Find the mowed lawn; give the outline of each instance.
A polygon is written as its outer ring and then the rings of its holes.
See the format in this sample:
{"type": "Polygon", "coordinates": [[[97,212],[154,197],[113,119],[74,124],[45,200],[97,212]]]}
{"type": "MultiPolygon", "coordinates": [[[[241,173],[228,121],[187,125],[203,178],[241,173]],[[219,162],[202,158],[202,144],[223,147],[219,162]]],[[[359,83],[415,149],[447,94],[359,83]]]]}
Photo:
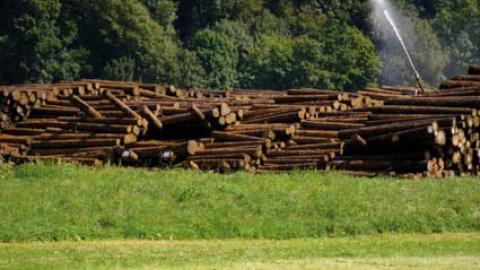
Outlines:
{"type": "Polygon", "coordinates": [[[116,241],[0,244],[0,269],[44,269],[48,270],[71,269],[200,269],[233,269],[237,270],[248,269],[283,269],[287,270],[322,269],[348,270],[353,269],[367,270],[386,269],[450,270],[469,269],[480,269],[480,234],[444,234],[440,235],[418,235],[372,236],[348,238],[305,239],[276,241],[268,240],[231,240],[221,241],[217,240],[201,241],[116,241]]]}
{"type": "Polygon", "coordinates": [[[301,171],[278,175],[238,173],[229,175],[200,174],[185,170],[160,170],[130,169],[110,167],[100,168],[79,167],[70,165],[26,165],[17,167],[1,166],[0,171],[0,269],[284,269],[480,269],[480,182],[478,178],[403,180],[387,178],[356,178],[337,173],[322,173],[311,171],[301,171]]]}

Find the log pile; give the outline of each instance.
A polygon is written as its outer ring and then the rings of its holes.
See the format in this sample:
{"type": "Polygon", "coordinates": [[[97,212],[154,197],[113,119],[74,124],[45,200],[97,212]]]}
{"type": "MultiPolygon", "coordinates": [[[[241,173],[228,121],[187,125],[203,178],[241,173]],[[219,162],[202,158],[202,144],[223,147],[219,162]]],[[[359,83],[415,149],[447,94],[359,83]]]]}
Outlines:
{"type": "Polygon", "coordinates": [[[427,176],[444,177],[455,175],[480,174],[480,67],[472,64],[467,75],[456,76],[441,85],[440,90],[417,96],[417,89],[406,87],[367,88],[355,93],[340,93],[336,91],[303,88],[283,91],[255,90],[214,91],[201,89],[187,90],[148,84],[99,80],[86,80],[45,85],[29,84],[0,87],[0,155],[3,159],[18,163],[41,161],[69,162],[96,166],[107,163],[129,166],[166,167],[182,166],[197,170],[227,172],[242,170],[256,172],[282,172],[297,169],[344,170],[356,175],[390,174],[395,176],[404,175],[415,177],[427,176]]]}

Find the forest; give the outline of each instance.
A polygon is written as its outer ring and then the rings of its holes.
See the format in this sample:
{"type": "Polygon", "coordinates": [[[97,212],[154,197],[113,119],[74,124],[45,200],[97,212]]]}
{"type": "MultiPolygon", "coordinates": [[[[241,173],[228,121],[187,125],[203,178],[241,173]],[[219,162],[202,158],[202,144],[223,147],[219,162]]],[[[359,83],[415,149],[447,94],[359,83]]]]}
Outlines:
{"type": "MultiPolygon", "coordinates": [[[[334,89],[350,91],[371,85],[386,84],[411,84],[414,79],[398,46],[392,49],[375,30],[371,2],[361,0],[101,0],[1,0],[0,5],[0,84],[12,84],[30,82],[44,83],[83,78],[99,78],[167,84],[174,84],[180,87],[274,89],[309,87],[334,89]]],[[[446,77],[464,71],[467,64],[480,62],[480,0],[392,0],[392,4],[403,16],[396,18],[420,71],[428,85],[435,86],[446,77]]]]}

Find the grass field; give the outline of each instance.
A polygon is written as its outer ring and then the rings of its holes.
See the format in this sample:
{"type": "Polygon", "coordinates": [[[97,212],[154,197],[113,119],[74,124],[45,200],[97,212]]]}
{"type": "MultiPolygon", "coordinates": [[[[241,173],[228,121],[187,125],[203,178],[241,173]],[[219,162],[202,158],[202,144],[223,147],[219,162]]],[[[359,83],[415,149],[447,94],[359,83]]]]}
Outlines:
{"type": "Polygon", "coordinates": [[[0,269],[16,270],[43,269],[49,270],[92,269],[114,269],[118,270],[129,269],[196,269],[200,270],[223,269],[241,270],[245,269],[288,270],[321,269],[349,270],[353,269],[366,270],[388,269],[411,270],[464,270],[480,269],[480,234],[412,235],[352,237],[340,238],[286,240],[282,241],[262,240],[156,241],[139,241],[133,240],[90,242],[30,243],[12,244],[0,244],[0,269]]]}
{"type": "Polygon", "coordinates": [[[182,170],[155,171],[108,168],[93,169],[87,167],[43,165],[26,165],[13,168],[3,167],[0,173],[0,242],[121,239],[173,240],[231,239],[284,239],[350,236],[392,233],[480,232],[480,185],[478,179],[403,181],[388,179],[368,179],[348,177],[340,174],[324,174],[313,172],[298,172],[282,175],[256,175],[241,173],[229,175],[198,174],[182,170]]]}

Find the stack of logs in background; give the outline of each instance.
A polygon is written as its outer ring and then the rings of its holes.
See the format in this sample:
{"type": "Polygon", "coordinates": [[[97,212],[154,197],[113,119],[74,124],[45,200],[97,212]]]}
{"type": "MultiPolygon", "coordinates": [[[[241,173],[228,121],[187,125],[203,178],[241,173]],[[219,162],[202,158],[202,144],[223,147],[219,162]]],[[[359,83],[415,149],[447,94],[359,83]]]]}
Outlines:
{"type": "Polygon", "coordinates": [[[69,162],[88,165],[115,164],[136,167],[188,167],[196,170],[227,172],[242,170],[256,172],[281,172],[298,169],[341,170],[360,175],[425,176],[445,177],[456,175],[480,175],[480,66],[472,65],[466,75],[457,76],[442,84],[439,89],[420,95],[415,88],[399,87],[369,88],[353,93],[314,89],[293,89],[285,91],[249,90],[220,91],[202,90],[186,90],[147,84],[98,80],[87,80],[49,84],[29,84],[0,87],[0,160],[17,163],[34,162],[69,162]]]}

